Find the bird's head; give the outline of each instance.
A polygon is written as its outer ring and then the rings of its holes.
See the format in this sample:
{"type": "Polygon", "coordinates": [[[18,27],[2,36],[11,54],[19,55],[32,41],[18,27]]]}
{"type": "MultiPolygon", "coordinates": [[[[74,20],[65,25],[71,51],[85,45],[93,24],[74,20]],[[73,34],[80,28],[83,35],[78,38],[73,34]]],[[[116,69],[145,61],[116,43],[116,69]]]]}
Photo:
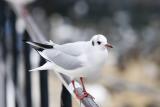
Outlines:
{"type": "Polygon", "coordinates": [[[92,40],[90,40],[93,47],[96,47],[104,49],[109,48],[113,48],[113,46],[107,42],[107,38],[103,35],[99,34],[95,35],[90,39],[92,40]]]}

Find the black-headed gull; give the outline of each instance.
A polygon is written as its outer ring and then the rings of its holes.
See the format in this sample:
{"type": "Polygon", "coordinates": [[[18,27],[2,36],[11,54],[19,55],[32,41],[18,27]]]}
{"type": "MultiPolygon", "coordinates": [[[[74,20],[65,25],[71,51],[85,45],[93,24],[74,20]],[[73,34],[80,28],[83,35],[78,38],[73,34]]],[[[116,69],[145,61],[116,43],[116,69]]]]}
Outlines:
{"type": "Polygon", "coordinates": [[[43,44],[35,42],[26,41],[26,43],[30,44],[33,48],[37,50],[37,51],[42,57],[46,59],[47,62],[43,65],[37,68],[30,70],[31,71],[43,70],[47,70],[51,69],[69,76],[72,80],[72,84],[74,88],[74,91],[78,99],[82,99],[90,94],[88,92],[87,93],[83,82],[83,77],[94,76],[92,75],[97,75],[105,63],[106,59],[108,55],[108,52],[107,48],[112,48],[112,45],[108,43],[106,38],[104,35],[98,34],[99,35],[95,35],[88,41],[80,41],[72,43],[69,43],[61,45],[56,44],[51,41],[45,44],[43,44]],[[81,83],[83,87],[83,92],[84,92],[83,96],[79,96],[76,90],[74,80],[76,78],[80,78],[81,83]]]}

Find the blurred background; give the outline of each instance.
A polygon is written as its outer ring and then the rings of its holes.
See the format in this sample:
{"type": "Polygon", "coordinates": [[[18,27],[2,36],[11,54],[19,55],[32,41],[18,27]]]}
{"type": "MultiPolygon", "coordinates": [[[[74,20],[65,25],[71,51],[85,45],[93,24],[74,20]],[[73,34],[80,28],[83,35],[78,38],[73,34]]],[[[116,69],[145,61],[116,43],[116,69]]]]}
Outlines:
{"type": "MultiPolygon", "coordinates": [[[[160,32],[160,0],[79,0],[37,0],[33,2],[30,0],[15,0],[15,2],[26,1],[32,2],[26,6],[39,29],[43,32],[47,39],[60,44],[82,40],[89,40],[94,34],[103,34],[108,38],[108,42],[112,44],[114,48],[109,50],[109,56],[105,65],[102,71],[101,77],[94,83],[86,80],[86,86],[88,91],[95,97],[95,101],[102,107],[160,107],[160,32]]],[[[0,97],[0,107],[63,107],[61,104],[61,93],[62,85],[60,81],[56,76],[53,71],[46,71],[48,74],[39,74],[39,72],[28,72],[26,68],[34,68],[38,66],[41,59],[36,51],[25,45],[22,41],[25,38],[29,39],[28,33],[24,31],[25,25],[23,20],[16,16],[10,5],[9,5],[4,1],[0,1],[0,97]],[[40,100],[40,96],[47,100],[47,105],[42,106],[42,98],[40,100]],[[45,89],[47,93],[42,93],[45,89]],[[26,105],[28,101],[31,105],[26,105]],[[22,36],[22,31],[25,36],[22,36]],[[45,77],[41,76],[45,75],[45,77]]],[[[73,107],[78,107],[81,105],[72,98],[73,107]]]]}

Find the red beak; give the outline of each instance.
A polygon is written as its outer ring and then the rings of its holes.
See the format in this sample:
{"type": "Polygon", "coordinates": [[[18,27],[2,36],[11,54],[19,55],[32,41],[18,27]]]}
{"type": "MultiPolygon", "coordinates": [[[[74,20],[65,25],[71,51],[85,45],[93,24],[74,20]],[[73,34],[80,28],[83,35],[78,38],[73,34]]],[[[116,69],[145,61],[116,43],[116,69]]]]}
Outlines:
{"type": "Polygon", "coordinates": [[[104,46],[107,47],[112,48],[114,47],[110,44],[108,43],[104,46]]]}

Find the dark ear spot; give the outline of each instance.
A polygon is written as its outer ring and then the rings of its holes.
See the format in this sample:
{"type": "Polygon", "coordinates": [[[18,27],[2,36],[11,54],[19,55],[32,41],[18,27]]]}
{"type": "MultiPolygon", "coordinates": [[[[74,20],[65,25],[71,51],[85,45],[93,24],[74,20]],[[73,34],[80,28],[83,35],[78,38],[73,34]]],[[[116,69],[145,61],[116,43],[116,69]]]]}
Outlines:
{"type": "Polygon", "coordinates": [[[92,41],[92,45],[94,46],[94,41],[92,41]]]}

